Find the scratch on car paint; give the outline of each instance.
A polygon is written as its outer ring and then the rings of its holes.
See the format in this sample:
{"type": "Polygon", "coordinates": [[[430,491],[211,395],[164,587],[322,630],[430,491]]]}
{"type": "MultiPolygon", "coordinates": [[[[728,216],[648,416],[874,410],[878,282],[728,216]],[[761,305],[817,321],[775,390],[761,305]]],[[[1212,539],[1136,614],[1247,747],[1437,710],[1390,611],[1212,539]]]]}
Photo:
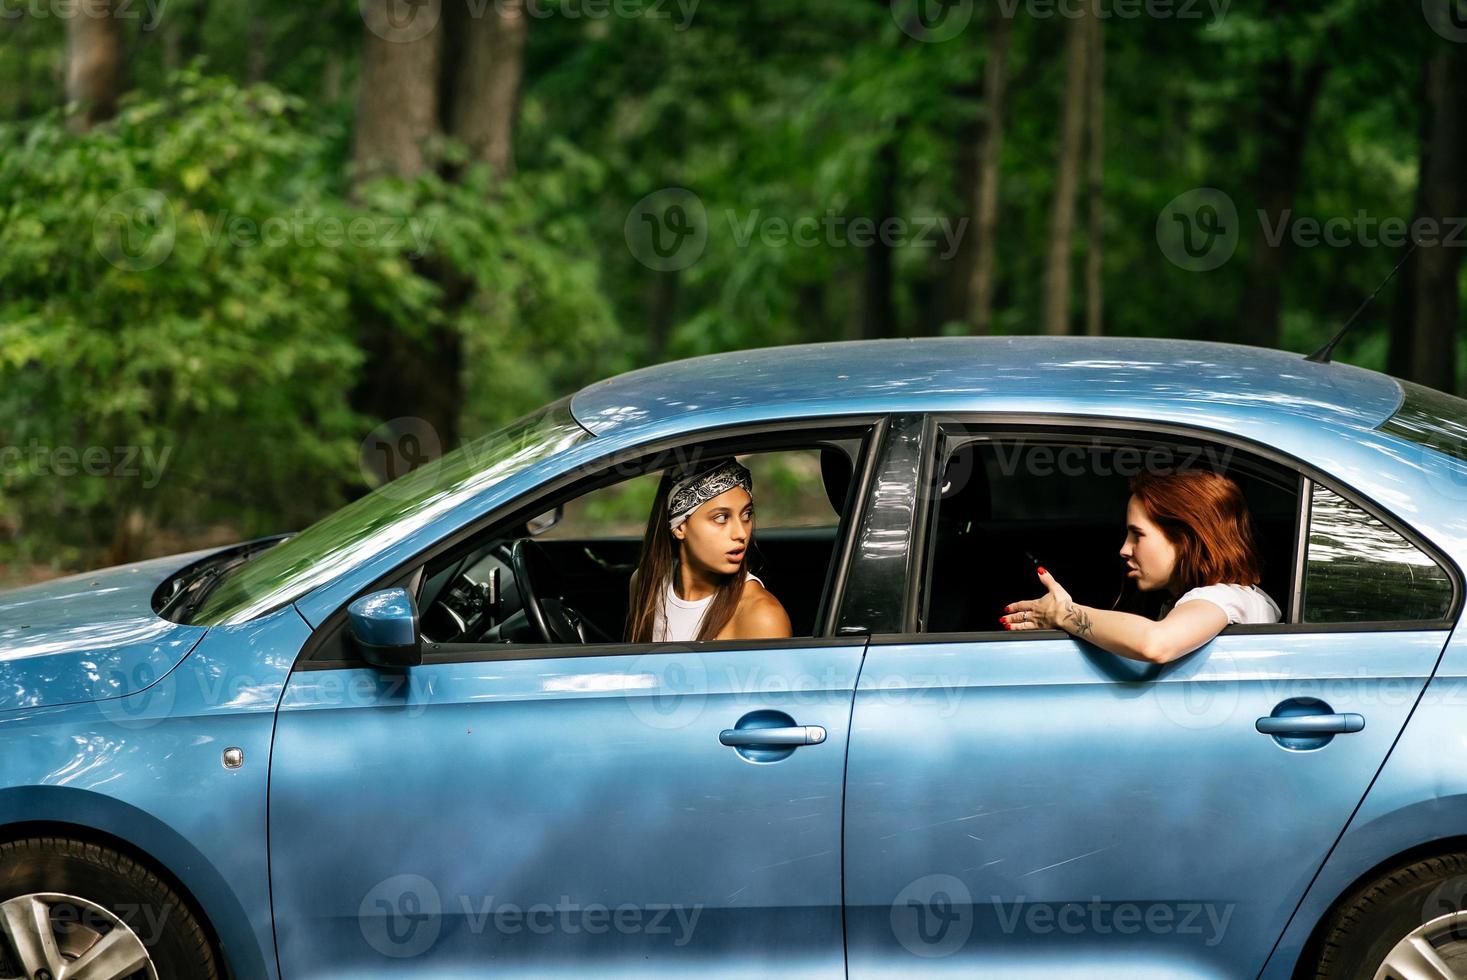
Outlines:
{"type": "Polygon", "coordinates": [[[1021,877],[1034,874],[1067,864],[1109,849],[1115,845],[1110,845],[1092,851],[1083,853],[1074,857],[1024,873],[1021,877]]]}
{"type": "Polygon", "coordinates": [[[886,840],[914,833],[918,833],[948,824],[966,821],[999,814],[1024,810],[1037,806],[1053,806],[1059,804],[1053,803],[1029,804],[995,810],[988,810],[962,817],[945,820],[915,828],[911,828],[879,838],[881,840],[886,840]]]}
{"type": "Polygon", "coordinates": [[[832,849],[828,849],[813,854],[789,859],[758,867],[751,869],[756,872],[775,868],[795,863],[801,861],[813,859],[833,853],[832,849]]]}

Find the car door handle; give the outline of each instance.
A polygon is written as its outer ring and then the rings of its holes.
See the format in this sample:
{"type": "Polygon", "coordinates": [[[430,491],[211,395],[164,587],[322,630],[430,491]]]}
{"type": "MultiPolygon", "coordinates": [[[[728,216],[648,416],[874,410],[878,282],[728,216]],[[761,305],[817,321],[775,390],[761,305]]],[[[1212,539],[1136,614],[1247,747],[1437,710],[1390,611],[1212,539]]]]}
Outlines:
{"type": "Polygon", "coordinates": [[[1308,736],[1326,734],[1360,732],[1364,726],[1364,717],[1357,713],[1336,713],[1330,714],[1261,717],[1256,720],[1256,730],[1264,734],[1290,736],[1308,736]]]}
{"type": "Polygon", "coordinates": [[[826,730],[819,726],[795,726],[793,727],[730,729],[720,731],[719,742],[726,746],[794,746],[819,744],[826,740],[826,730]]]}

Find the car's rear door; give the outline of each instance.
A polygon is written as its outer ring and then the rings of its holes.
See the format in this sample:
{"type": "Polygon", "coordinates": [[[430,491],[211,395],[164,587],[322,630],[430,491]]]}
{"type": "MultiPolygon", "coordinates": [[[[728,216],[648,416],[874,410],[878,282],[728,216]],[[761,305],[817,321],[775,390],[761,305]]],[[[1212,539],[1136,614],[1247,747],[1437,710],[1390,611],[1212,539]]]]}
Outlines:
{"type": "MultiPolygon", "coordinates": [[[[1279,626],[1233,626],[1198,651],[1164,668],[1125,660],[1056,632],[913,633],[873,637],[857,691],[849,751],[845,840],[849,973],[854,978],[921,970],[985,976],[1250,977],[1258,972],[1306,886],[1366,790],[1425,683],[1447,636],[1455,575],[1405,535],[1305,475],[1300,477],[1300,519],[1308,530],[1302,564],[1302,614],[1279,626]],[[1307,723],[1279,720],[1280,715],[1309,715],[1307,723]]],[[[973,567],[999,557],[974,546],[973,567]]],[[[1115,547],[1125,533],[1118,514],[1115,547]]]]}

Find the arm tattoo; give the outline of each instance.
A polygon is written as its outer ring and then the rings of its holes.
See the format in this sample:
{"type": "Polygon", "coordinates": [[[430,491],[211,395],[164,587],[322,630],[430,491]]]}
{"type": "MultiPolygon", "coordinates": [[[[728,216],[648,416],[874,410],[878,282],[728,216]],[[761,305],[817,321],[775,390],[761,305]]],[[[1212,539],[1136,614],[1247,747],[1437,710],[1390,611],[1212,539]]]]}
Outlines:
{"type": "Polygon", "coordinates": [[[1080,637],[1087,637],[1092,629],[1090,618],[1083,608],[1077,606],[1071,601],[1066,601],[1066,618],[1074,627],[1073,632],[1080,637]]]}

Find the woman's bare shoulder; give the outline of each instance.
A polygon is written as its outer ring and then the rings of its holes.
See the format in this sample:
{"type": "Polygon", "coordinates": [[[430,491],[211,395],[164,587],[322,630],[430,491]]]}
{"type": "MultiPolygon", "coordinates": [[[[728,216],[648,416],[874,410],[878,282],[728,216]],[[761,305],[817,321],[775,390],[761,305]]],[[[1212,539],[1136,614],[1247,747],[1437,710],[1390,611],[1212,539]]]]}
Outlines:
{"type": "Polygon", "coordinates": [[[732,624],[738,638],[786,637],[791,635],[791,624],[783,605],[761,582],[749,579],[745,584],[732,624]]]}

